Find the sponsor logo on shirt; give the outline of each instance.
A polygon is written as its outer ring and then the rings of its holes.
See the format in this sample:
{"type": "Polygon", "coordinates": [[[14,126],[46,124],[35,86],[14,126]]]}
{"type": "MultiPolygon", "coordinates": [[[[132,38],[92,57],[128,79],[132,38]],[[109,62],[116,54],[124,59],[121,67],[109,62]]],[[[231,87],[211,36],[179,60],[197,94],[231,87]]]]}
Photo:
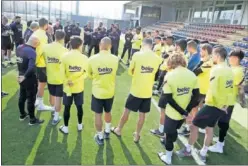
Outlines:
{"type": "Polygon", "coordinates": [[[104,67],[106,68],[98,68],[99,75],[101,75],[110,74],[113,70],[114,69],[110,68],[104,67]]]}
{"type": "Polygon", "coordinates": [[[149,66],[141,66],[141,73],[152,73],[154,69],[155,68],[153,68],[149,66]]]}
{"type": "Polygon", "coordinates": [[[230,80],[226,81],[226,87],[224,88],[233,88],[233,80],[230,80]]]}
{"type": "Polygon", "coordinates": [[[81,67],[79,66],[69,66],[69,72],[80,72],[81,71],[81,67]]]}
{"type": "Polygon", "coordinates": [[[188,94],[190,90],[190,88],[188,87],[184,87],[182,88],[177,88],[177,94],[178,92],[177,96],[182,96],[180,95],[188,94]]]}
{"type": "Polygon", "coordinates": [[[60,63],[59,59],[52,57],[47,57],[48,63],[60,63]]]}

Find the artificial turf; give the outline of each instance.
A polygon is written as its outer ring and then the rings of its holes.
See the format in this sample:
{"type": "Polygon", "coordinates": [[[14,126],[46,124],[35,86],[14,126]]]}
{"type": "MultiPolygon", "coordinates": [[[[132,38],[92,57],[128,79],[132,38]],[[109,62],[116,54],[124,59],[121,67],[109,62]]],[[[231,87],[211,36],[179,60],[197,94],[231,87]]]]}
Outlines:
{"type": "MultiPolygon", "coordinates": [[[[105,142],[104,146],[98,146],[93,139],[95,133],[94,120],[94,115],[90,108],[91,96],[91,81],[87,79],[85,84],[84,101],[84,119],[83,117],[84,128],[81,133],[77,133],[77,125],[76,108],[73,106],[71,110],[71,118],[69,124],[69,135],[65,136],[58,131],[59,126],[63,124],[63,120],[55,127],[51,125],[51,112],[38,112],[37,116],[45,120],[45,123],[39,126],[28,126],[28,119],[21,123],[18,119],[19,117],[18,104],[18,85],[16,81],[17,72],[15,66],[2,70],[2,89],[10,94],[2,99],[2,165],[44,165],[68,165],[123,165],[164,165],[157,156],[157,152],[166,150],[160,143],[158,138],[150,134],[149,129],[158,127],[159,114],[155,106],[152,104],[151,111],[148,115],[142,131],[140,144],[134,144],[132,135],[135,130],[138,114],[136,113],[131,113],[129,120],[123,130],[122,138],[118,138],[114,135],[111,135],[111,139],[105,142]]],[[[209,153],[209,159],[207,164],[230,164],[234,165],[241,164],[248,164],[248,130],[238,124],[235,121],[231,121],[230,129],[226,141],[225,151],[224,154],[215,154],[209,153]]],[[[131,83],[131,79],[123,65],[119,65],[116,83],[116,90],[112,112],[113,117],[111,125],[116,126],[121,116],[126,99],[128,95],[131,83]]],[[[173,157],[173,164],[182,165],[194,165],[197,163],[191,158],[180,159],[175,154],[173,157]]],[[[175,150],[178,150],[182,145],[179,140],[175,145],[175,150]]],[[[45,103],[48,104],[48,92],[46,89],[45,94],[45,103]]],[[[201,135],[197,145],[202,145],[203,139],[203,135],[201,135]]],[[[119,50],[120,54],[122,50],[122,44],[119,50]]]]}

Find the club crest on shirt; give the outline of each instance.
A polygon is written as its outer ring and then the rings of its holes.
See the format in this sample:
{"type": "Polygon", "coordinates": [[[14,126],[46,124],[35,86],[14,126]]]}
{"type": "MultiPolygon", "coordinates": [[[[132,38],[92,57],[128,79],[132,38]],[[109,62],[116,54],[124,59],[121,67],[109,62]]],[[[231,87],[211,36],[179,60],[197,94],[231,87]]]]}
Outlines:
{"type": "Polygon", "coordinates": [[[188,94],[190,90],[190,88],[188,87],[184,87],[182,88],[177,88],[177,94],[178,92],[177,96],[182,96],[180,95],[188,94]]]}
{"type": "Polygon", "coordinates": [[[49,63],[60,63],[59,59],[58,59],[54,57],[47,57],[48,64],[49,63]]]}
{"type": "Polygon", "coordinates": [[[143,66],[142,64],[141,69],[141,73],[152,73],[154,69],[155,68],[153,68],[149,66],[143,66]]]}
{"type": "Polygon", "coordinates": [[[110,73],[114,70],[111,68],[106,68],[108,67],[102,68],[99,67],[98,69],[99,75],[111,74],[110,73]]]}
{"type": "Polygon", "coordinates": [[[81,71],[81,67],[79,66],[70,66],[69,64],[69,72],[80,72],[81,71]]]}
{"type": "Polygon", "coordinates": [[[232,88],[233,86],[233,80],[229,80],[227,81],[226,82],[226,87],[224,88],[232,88]]]}

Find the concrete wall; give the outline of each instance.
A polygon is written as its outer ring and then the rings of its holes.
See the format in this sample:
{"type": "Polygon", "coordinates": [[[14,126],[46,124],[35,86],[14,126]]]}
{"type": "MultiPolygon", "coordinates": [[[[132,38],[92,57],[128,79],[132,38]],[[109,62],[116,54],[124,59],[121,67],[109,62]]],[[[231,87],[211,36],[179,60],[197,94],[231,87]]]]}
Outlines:
{"type": "Polygon", "coordinates": [[[245,5],[245,9],[242,20],[241,21],[241,25],[248,25],[248,1],[244,2],[247,3],[245,5]]]}
{"type": "Polygon", "coordinates": [[[176,9],[168,5],[165,5],[161,7],[161,16],[160,21],[175,21],[176,19],[176,9]]]}

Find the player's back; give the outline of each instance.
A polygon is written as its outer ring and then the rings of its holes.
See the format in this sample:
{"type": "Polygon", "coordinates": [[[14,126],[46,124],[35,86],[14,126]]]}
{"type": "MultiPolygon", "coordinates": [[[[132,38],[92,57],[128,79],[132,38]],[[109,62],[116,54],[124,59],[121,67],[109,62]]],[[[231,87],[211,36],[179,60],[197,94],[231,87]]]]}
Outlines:
{"type": "Polygon", "coordinates": [[[89,75],[93,80],[92,86],[93,84],[92,90],[95,97],[103,99],[105,98],[109,98],[113,97],[114,93],[115,85],[116,74],[118,67],[118,58],[114,55],[112,54],[108,51],[99,51],[101,52],[93,56],[89,59],[89,66],[88,71],[89,75]]]}
{"type": "MultiPolygon", "coordinates": [[[[163,88],[163,92],[166,93],[170,94],[171,93],[174,100],[184,109],[187,107],[191,99],[192,94],[192,90],[198,88],[198,82],[197,77],[194,75],[195,74],[186,68],[180,66],[175,69],[171,70],[165,77],[165,82],[163,88]]],[[[169,105],[167,105],[166,110],[167,111],[168,109],[168,116],[178,120],[182,119],[183,117],[169,105]]]]}
{"type": "Polygon", "coordinates": [[[53,43],[45,45],[43,49],[43,54],[45,58],[46,64],[46,69],[47,73],[48,83],[53,84],[62,84],[62,79],[60,74],[58,74],[60,71],[61,58],[68,50],[61,44],[57,42],[53,42],[53,43]]]}
{"type": "Polygon", "coordinates": [[[233,98],[233,74],[231,69],[226,63],[222,63],[213,67],[210,74],[210,87],[207,93],[206,98],[206,104],[212,106],[219,108],[221,108],[226,105],[232,105],[233,101],[232,102],[233,98]]]}
{"type": "Polygon", "coordinates": [[[158,70],[159,65],[162,63],[162,59],[158,56],[151,50],[147,51],[142,51],[138,52],[133,55],[129,70],[129,74],[133,75],[132,82],[131,92],[135,97],[147,98],[151,97],[152,93],[152,88],[154,83],[155,75],[158,70]]]}

